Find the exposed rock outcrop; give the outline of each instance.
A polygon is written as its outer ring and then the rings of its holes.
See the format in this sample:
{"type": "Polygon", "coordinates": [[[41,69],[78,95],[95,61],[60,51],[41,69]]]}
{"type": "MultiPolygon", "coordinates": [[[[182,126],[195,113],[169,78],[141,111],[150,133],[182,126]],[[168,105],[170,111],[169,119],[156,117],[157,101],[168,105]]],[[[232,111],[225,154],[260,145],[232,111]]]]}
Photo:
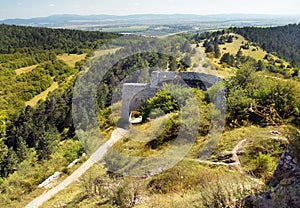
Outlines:
{"type": "Polygon", "coordinates": [[[295,151],[295,147],[297,150],[299,143],[295,143],[288,146],[284,153],[283,153],[275,171],[273,176],[268,184],[272,189],[272,191],[258,194],[256,197],[251,196],[247,197],[246,202],[246,207],[272,208],[300,208],[300,168],[299,157],[300,151],[295,151]]]}

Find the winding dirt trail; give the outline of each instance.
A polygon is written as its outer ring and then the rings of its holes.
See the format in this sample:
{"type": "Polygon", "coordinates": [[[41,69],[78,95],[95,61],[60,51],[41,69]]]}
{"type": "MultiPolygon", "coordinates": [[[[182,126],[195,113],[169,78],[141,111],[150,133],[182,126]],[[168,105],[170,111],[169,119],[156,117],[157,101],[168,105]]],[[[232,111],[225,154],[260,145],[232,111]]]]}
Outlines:
{"type": "Polygon", "coordinates": [[[40,206],[47,201],[56,194],[64,189],[73,182],[79,179],[87,170],[104,156],[108,150],[115,142],[124,137],[124,136],[127,132],[126,130],[119,128],[112,132],[111,138],[96,151],[90,158],[62,182],[55,187],[36,198],[28,204],[27,204],[25,208],[36,208],[40,206]]]}

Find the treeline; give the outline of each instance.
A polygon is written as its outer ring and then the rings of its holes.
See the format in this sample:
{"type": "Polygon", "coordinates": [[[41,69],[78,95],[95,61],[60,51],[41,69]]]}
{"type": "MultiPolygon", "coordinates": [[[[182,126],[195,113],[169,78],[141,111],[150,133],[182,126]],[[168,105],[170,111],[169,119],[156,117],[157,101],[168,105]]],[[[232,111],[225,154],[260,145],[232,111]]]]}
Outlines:
{"type": "Polygon", "coordinates": [[[57,142],[61,139],[57,141],[53,141],[61,137],[61,133],[64,131],[66,137],[64,139],[70,138],[75,135],[72,126],[71,110],[72,92],[72,88],[70,87],[65,90],[66,91],[56,92],[44,102],[39,104],[36,109],[28,106],[24,109],[19,116],[11,120],[9,124],[6,127],[5,138],[4,142],[9,150],[13,151],[12,155],[17,157],[12,161],[3,161],[8,164],[6,165],[1,164],[1,173],[0,171],[1,176],[7,176],[15,170],[17,164],[21,162],[27,158],[30,148],[33,148],[38,151],[38,158],[43,159],[47,158],[53,153],[52,149],[55,147],[53,142],[57,142]]]}
{"type": "Polygon", "coordinates": [[[234,28],[230,28],[230,30],[243,36],[250,41],[258,43],[263,49],[269,52],[274,52],[280,57],[290,62],[293,67],[300,67],[300,24],[291,24],[286,26],[276,27],[262,28],[252,27],[234,28]]]}
{"type": "Polygon", "coordinates": [[[28,53],[28,51],[50,50],[54,50],[63,52],[76,53],[82,53],[85,51],[98,49],[102,45],[108,41],[114,38],[119,37],[119,35],[110,33],[84,31],[63,29],[35,28],[37,27],[11,26],[2,24],[0,27],[0,54],[12,54],[17,52],[24,53],[28,53]]]}

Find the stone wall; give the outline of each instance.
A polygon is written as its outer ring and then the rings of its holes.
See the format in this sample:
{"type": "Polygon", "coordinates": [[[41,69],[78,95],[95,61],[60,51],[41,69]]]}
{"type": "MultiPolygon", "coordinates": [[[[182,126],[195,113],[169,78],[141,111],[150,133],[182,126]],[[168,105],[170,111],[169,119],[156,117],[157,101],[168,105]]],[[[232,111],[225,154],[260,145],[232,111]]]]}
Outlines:
{"type": "Polygon", "coordinates": [[[152,88],[148,87],[138,93],[134,96],[132,98],[129,105],[129,111],[137,111],[141,105],[142,103],[142,102],[146,101],[150,98],[154,96],[159,89],[160,88],[152,88]]]}
{"type": "Polygon", "coordinates": [[[150,83],[142,83],[144,84],[136,83],[124,83],[122,91],[122,118],[127,121],[129,118],[130,111],[137,110],[140,106],[142,102],[154,96],[157,91],[163,86],[163,83],[177,83],[183,86],[188,87],[199,88],[205,90],[218,82],[220,82],[222,79],[216,76],[206,74],[202,73],[192,72],[161,72],[153,71],[150,78],[150,83]]]}
{"type": "Polygon", "coordinates": [[[272,178],[267,184],[272,187],[272,191],[259,193],[257,196],[248,196],[246,199],[246,207],[257,207],[261,208],[280,207],[286,208],[291,207],[296,208],[300,207],[300,164],[296,154],[299,154],[299,152],[293,153],[292,149],[294,144],[290,144],[282,155],[272,178]]]}
{"type": "Polygon", "coordinates": [[[127,120],[129,119],[130,109],[130,104],[134,96],[135,96],[140,92],[145,90],[150,89],[150,85],[148,84],[129,83],[128,83],[124,83],[126,84],[123,84],[122,95],[122,118],[127,120]]]}
{"type": "Polygon", "coordinates": [[[297,158],[293,156],[291,149],[291,146],[289,146],[282,155],[277,165],[276,169],[270,182],[268,183],[273,186],[276,185],[287,176],[289,172],[293,171],[299,164],[297,158]]]}
{"type": "Polygon", "coordinates": [[[169,82],[180,82],[185,83],[188,85],[192,82],[197,82],[203,86],[202,89],[204,88],[204,90],[212,86],[218,82],[222,81],[222,79],[216,76],[202,73],[192,72],[158,72],[156,71],[151,74],[150,85],[152,87],[156,87],[160,86],[164,83],[169,82]]]}

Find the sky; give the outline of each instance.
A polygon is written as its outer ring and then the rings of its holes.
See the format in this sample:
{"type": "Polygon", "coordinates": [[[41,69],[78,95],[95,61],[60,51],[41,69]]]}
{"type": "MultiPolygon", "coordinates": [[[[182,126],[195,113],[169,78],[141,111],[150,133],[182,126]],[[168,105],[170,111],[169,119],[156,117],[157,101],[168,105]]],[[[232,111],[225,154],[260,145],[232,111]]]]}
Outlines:
{"type": "Polygon", "coordinates": [[[23,18],[42,17],[57,14],[77,14],[81,15],[100,14],[126,15],[131,14],[172,14],[176,13],[187,14],[197,14],[201,15],[208,14],[231,14],[235,13],[256,14],[300,14],[300,0],[0,0],[0,19],[17,18],[23,18]]]}

